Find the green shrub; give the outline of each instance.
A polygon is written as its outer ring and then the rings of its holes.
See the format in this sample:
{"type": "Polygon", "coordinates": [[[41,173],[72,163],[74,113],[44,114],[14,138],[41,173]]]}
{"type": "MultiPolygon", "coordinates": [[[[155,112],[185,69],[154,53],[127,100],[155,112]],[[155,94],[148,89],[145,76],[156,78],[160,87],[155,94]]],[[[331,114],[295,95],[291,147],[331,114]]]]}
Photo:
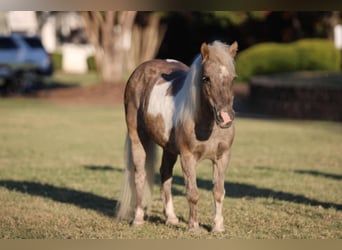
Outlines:
{"type": "Polygon", "coordinates": [[[62,60],[63,56],[61,52],[57,51],[54,52],[50,54],[52,62],[54,69],[55,70],[61,70],[62,68],[62,60]]]}
{"type": "Polygon", "coordinates": [[[87,59],[88,70],[91,71],[97,71],[96,63],[95,61],[95,57],[93,56],[89,56],[87,59]]]}
{"type": "Polygon", "coordinates": [[[284,44],[276,43],[261,43],[253,46],[240,53],[237,58],[236,63],[237,72],[239,80],[247,80],[255,75],[300,71],[307,70],[338,71],[340,70],[341,56],[339,51],[335,48],[333,43],[327,40],[317,39],[304,39],[296,42],[284,44]]]}
{"type": "Polygon", "coordinates": [[[340,67],[340,60],[341,60],[339,51],[335,47],[333,43],[327,40],[317,39],[303,39],[305,40],[300,40],[292,44],[295,46],[295,47],[299,56],[299,62],[300,70],[320,70],[335,71],[339,71],[340,67]]]}

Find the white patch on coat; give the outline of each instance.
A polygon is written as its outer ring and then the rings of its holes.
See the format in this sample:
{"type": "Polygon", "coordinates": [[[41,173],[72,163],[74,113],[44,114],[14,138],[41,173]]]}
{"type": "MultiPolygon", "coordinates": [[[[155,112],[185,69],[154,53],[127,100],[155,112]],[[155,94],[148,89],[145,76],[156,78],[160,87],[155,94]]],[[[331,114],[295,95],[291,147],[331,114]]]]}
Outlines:
{"type": "Polygon", "coordinates": [[[164,139],[168,141],[170,134],[170,132],[174,124],[173,121],[173,116],[175,108],[175,103],[174,96],[167,95],[167,91],[170,87],[172,83],[172,82],[168,81],[161,84],[156,84],[153,88],[150,95],[149,103],[147,111],[149,115],[156,116],[161,115],[164,121],[164,125],[165,129],[163,135],[164,133],[164,139]]]}
{"type": "Polygon", "coordinates": [[[226,66],[221,65],[220,67],[220,71],[219,75],[221,80],[222,80],[226,77],[229,76],[229,72],[226,66]]]}

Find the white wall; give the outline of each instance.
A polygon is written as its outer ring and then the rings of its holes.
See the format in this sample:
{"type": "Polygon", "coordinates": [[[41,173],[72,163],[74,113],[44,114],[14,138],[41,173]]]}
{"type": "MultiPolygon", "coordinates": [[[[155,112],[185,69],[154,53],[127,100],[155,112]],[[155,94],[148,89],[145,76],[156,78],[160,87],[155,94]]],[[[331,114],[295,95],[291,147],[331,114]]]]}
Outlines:
{"type": "Polygon", "coordinates": [[[62,67],[63,71],[70,73],[85,73],[88,71],[87,60],[88,56],[92,55],[94,50],[92,46],[90,45],[80,45],[68,44],[64,44],[61,49],[63,54],[62,67]]]}
{"type": "Polygon", "coordinates": [[[7,13],[7,23],[10,31],[13,32],[26,32],[29,34],[37,34],[38,30],[38,23],[35,11],[11,11],[7,13]]]}

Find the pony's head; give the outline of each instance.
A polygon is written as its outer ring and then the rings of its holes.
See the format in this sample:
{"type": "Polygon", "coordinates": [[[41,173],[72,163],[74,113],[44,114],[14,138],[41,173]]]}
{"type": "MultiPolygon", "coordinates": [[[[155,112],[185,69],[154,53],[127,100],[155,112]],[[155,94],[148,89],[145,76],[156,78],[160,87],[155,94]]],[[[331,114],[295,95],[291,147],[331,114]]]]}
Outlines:
{"type": "Polygon", "coordinates": [[[220,42],[216,41],[210,44],[203,43],[201,47],[201,56],[203,72],[202,75],[202,90],[203,94],[213,111],[213,115],[217,125],[222,128],[226,128],[230,127],[234,118],[233,103],[233,81],[236,76],[234,61],[234,57],[236,56],[238,45],[236,42],[229,46],[220,42]]]}

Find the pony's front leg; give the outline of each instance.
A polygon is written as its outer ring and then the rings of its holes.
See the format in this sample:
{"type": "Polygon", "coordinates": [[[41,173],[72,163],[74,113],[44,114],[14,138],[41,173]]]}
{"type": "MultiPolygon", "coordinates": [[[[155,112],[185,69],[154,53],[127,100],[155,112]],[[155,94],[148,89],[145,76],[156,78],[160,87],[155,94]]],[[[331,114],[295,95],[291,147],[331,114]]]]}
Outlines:
{"type": "Polygon", "coordinates": [[[185,182],[187,199],[189,204],[189,226],[191,231],[200,231],[199,229],[198,216],[197,205],[199,198],[199,194],[196,181],[196,173],[195,169],[197,161],[196,160],[192,154],[189,154],[185,155],[181,155],[181,164],[185,182]]]}
{"type": "Polygon", "coordinates": [[[161,197],[163,201],[164,208],[164,212],[166,217],[166,224],[177,224],[179,220],[175,214],[173,205],[171,189],[173,168],[175,163],[177,159],[177,155],[173,154],[170,153],[164,150],[163,153],[162,159],[162,163],[160,168],[161,184],[161,197]]]}
{"type": "Polygon", "coordinates": [[[223,202],[225,194],[224,182],[225,172],[228,166],[228,164],[230,157],[230,152],[227,152],[229,153],[223,155],[221,159],[218,160],[213,162],[213,180],[214,188],[213,186],[214,206],[214,224],[213,231],[218,232],[222,232],[225,230],[223,221],[224,221],[222,213],[223,202]]]}

